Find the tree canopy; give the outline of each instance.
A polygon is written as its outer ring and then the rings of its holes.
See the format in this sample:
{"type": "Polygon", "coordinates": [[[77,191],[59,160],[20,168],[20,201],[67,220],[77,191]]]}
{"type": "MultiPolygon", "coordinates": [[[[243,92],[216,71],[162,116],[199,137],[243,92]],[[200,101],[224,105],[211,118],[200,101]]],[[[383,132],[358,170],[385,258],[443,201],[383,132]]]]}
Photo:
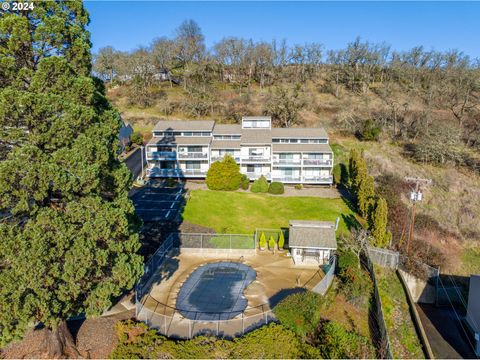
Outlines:
{"type": "Polygon", "coordinates": [[[35,2],[34,10],[23,12],[5,11],[0,20],[0,53],[0,142],[2,150],[0,165],[0,285],[0,346],[23,335],[27,328],[40,322],[53,330],[68,317],[80,314],[97,315],[110,306],[112,297],[131,287],[142,272],[142,258],[136,253],[140,247],[137,233],[140,222],[128,197],[132,174],[117,158],[118,132],[121,123],[119,114],[106,100],[101,82],[90,76],[91,62],[89,33],[84,29],[90,20],[80,1],[58,2],[35,2]]]}

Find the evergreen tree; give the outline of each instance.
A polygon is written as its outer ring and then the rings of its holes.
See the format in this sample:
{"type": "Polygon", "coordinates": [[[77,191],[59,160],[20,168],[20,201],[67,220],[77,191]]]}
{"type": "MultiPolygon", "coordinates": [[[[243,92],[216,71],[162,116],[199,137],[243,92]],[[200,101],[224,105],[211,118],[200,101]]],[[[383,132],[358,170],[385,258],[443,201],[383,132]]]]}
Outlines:
{"type": "Polygon", "coordinates": [[[239,189],[240,185],[242,184],[243,176],[240,172],[240,168],[234,159],[229,153],[221,160],[212,163],[207,173],[206,179],[206,183],[209,189],[214,190],[226,190],[230,191],[239,189]]]}
{"type": "Polygon", "coordinates": [[[80,1],[36,1],[34,10],[22,12],[5,11],[0,18],[0,143],[3,150],[0,161],[0,347],[24,334],[27,328],[40,322],[47,328],[47,357],[75,356],[75,350],[65,324],[66,318],[84,313],[88,316],[99,314],[112,304],[111,299],[132,287],[142,272],[142,259],[137,253],[140,246],[137,232],[140,224],[128,195],[132,174],[117,159],[118,133],[121,122],[118,112],[109,105],[100,82],[90,76],[91,64],[89,33],[84,29],[88,23],[88,15],[80,1]]]}
{"type": "Polygon", "coordinates": [[[278,247],[280,250],[283,249],[285,242],[285,240],[284,235],[282,230],[280,233],[280,234],[278,242],[278,247]]]}
{"type": "Polygon", "coordinates": [[[391,232],[387,231],[388,217],[388,210],[387,203],[385,199],[381,197],[376,199],[375,204],[371,208],[370,213],[368,217],[368,221],[369,229],[373,238],[370,245],[377,247],[384,247],[388,246],[391,240],[392,236],[391,232]]]}
{"type": "Polygon", "coordinates": [[[366,162],[363,157],[363,153],[359,153],[355,148],[351,152],[349,162],[350,187],[354,196],[357,197],[360,185],[362,182],[367,177],[368,173],[366,162]]]}
{"type": "Polygon", "coordinates": [[[266,237],[264,232],[262,232],[259,240],[259,247],[261,248],[265,248],[267,241],[266,242],[266,237]]]}
{"type": "Polygon", "coordinates": [[[274,250],[275,245],[275,241],[273,237],[273,235],[270,235],[268,243],[269,247],[270,250],[274,250]]]}
{"type": "Polygon", "coordinates": [[[357,195],[357,203],[359,211],[362,216],[367,216],[368,212],[373,200],[373,196],[375,195],[374,180],[372,176],[367,176],[360,182],[357,195]]]}

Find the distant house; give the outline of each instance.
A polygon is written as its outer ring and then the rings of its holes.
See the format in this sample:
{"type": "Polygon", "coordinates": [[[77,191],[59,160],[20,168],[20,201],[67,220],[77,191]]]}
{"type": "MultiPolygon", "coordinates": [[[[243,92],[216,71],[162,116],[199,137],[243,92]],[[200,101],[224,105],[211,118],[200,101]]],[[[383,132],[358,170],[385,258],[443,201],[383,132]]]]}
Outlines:
{"type": "Polygon", "coordinates": [[[123,122],[123,124],[119,131],[119,138],[121,150],[122,153],[124,151],[126,146],[130,144],[130,137],[133,132],[134,132],[133,128],[129,123],[123,122]]]}
{"type": "Polygon", "coordinates": [[[289,230],[289,247],[293,260],[296,265],[318,265],[327,264],[334,251],[337,249],[336,234],[337,223],[328,221],[309,221],[291,220],[289,230]]]}

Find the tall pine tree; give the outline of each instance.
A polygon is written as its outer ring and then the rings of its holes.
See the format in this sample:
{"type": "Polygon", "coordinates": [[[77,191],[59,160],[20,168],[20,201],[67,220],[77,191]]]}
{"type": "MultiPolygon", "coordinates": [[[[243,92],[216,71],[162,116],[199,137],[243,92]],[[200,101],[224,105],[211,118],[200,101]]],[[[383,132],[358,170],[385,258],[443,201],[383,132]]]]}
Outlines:
{"type": "Polygon", "coordinates": [[[111,298],[132,287],[142,272],[142,259],[137,253],[139,248],[138,233],[139,220],[127,195],[132,180],[128,169],[117,160],[119,113],[107,103],[101,83],[90,76],[91,62],[89,33],[85,29],[89,19],[81,1],[43,1],[34,3],[34,11],[6,11],[0,18],[0,269],[0,346],[22,336],[29,327],[41,322],[47,329],[48,356],[75,355],[68,350],[65,319],[78,314],[96,315],[111,305],[111,298]]]}
{"type": "Polygon", "coordinates": [[[358,209],[361,215],[365,217],[368,213],[369,209],[372,204],[375,193],[374,182],[374,177],[367,175],[360,183],[358,187],[357,198],[358,209]]]}

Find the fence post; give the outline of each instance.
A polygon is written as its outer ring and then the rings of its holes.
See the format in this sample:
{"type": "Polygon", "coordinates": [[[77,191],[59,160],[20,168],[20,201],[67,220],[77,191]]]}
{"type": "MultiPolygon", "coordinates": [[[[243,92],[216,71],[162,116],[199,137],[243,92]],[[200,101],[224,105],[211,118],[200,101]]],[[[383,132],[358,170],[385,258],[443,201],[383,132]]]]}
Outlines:
{"type": "Polygon", "coordinates": [[[242,311],[242,334],[243,336],[245,331],[244,328],[244,314],[242,311]]]}
{"type": "Polygon", "coordinates": [[[230,233],[229,237],[230,245],[230,251],[232,251],[232,236],[230,233]]]}
{"type": "Polygon", "coordinates": [[[200,248],[203,249],[203,234],[200,234],[200,246],[201,244],[200,248]]]}

